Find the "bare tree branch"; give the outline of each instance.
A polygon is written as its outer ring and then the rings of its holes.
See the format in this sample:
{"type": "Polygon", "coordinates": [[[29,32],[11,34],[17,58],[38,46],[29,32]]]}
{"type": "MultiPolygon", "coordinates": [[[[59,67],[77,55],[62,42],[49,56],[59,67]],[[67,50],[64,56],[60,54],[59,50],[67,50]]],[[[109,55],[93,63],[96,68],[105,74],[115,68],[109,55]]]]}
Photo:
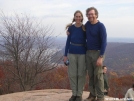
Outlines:
{"type": "Polygon", "coordinates": [[[55,53],[59,51],[58,49],[54,48],[54,37],[52,37],[53,35],[54,30],[53,30],[52,26],[42,26],[41,23],[34,22],[27,16],[26,15],[20,16],[16,14],[15,15],[13,18],[5,16],[3,12],[1,16],[2,22],[0,25],[0,35],[2,38],[2,42],[0,42],[1,53],[3,53],[0,57],[1,57],[4,55],[5,58],[3,62],[5,69],[7,73],[9,72],[11,76],[12,79],[10,80],[16,80],[17,83],[19,83],[21,90],[29,90],[33,88],[36,85],[42,82],[43,80],[43,78],[39,78],[40,75],[45,72],[53,69],[57,67],[59,62],[61,59],[61,57],[57,57],[55,53]],[[11,64],[10,66],[5,64],[6,59],[7,60],[10,60],[11,64]]]}

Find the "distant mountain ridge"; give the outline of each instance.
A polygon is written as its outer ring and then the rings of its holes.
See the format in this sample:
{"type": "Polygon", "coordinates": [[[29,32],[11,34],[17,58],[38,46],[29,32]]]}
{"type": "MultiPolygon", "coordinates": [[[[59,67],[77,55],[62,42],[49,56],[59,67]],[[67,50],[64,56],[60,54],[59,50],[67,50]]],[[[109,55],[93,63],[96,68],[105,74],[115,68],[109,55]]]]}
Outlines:
{"type": "MultiPolygon", "coordinates": [[[[114,42],[123,43],[134,43],[134,38],[107,38],[107,42],[113,42],[116,43],[114,42]]],[[[61,45],[59,46],[64,47],[66,42],[67,37],[66,36],[64,37],[59,37],[55,38],[55,41],[56,45],[61,45]]]]}
{"type": "Polygon", "coordinates": [[[123,74],[129,74],[134,72],[134,43],[108,43],[106,51],[105,55],[106,53],[105,63],[104,61],[105,65],[107,65],[110,69],[110,70],[118,72],[118,74],[122,75],[123,74]]]}

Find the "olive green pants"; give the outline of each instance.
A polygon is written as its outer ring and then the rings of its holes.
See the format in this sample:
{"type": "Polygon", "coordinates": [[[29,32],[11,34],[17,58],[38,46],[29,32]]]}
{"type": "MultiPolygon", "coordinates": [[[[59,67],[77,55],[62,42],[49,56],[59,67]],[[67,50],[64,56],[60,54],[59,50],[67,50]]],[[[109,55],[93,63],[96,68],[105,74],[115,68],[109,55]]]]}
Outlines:
{"type": "Polygon", "coordinates": [[[98,57],[99,59],[100,51],[96,51],[88,50],[86,54],[86,61],[87,67],[89,78],[89,91],[92,95],[97,96],[97,99],[104,99],[104,92],[103,94],[104,88],[104,82],[103,75],[103,71],[102,67],[97,67],[96,64],[98,57]]]}
{"type": "Polygon", "coordinates": [[[86,69],[86,59],[85,54],[69,54],[68,56],[69,60],[68,73],[70,84],[72,90],[72,94],[75,96],[82,96],[83,91],[85,83],[86,69]]]}

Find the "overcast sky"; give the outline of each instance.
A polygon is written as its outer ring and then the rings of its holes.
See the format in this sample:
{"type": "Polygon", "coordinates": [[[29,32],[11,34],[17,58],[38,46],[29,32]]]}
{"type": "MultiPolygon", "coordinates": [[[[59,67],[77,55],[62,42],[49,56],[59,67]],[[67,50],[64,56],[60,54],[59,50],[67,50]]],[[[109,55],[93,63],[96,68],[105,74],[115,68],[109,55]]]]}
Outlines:
{"type": "MultiPolygon", "coordinates": [[[[35,19],[43,19],[43,23],[46,25],[53,25],[53,26],[55,30],[55,34],[57,34],[61,33],[61,36],[65,36],[65,26],[72,21],[73,15],[76,10],[80,10],[82,11],[84,16],[85,16],[85,10],[89,7],[93,6],[97,8],[99,12],[99,16],[98,20],[104,24],[106,26],[108,37],[121,37],[134,38],[134,0],[0,0],[0,8],[5,14],[10,16],[14,14],[15,13],[19,14],[23,13],[29,15],[33,17],[35,17],[35,19]]],[[[84,23],[88,20],[86,19],[88,18],[84,17],[84,23]]]]}

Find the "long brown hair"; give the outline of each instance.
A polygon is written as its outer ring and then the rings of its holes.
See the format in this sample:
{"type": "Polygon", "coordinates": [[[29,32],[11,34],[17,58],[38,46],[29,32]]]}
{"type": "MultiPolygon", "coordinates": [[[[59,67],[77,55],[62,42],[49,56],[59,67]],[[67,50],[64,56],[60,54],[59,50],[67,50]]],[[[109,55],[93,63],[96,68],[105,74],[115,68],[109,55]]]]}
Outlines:
{"type": "MultiPolygon", "coordinates": [[[[84,23],[83,22],[83,15],[81,11],[80,10],[76,10],[78,11],[75,11],[74,16],[75,17],[76,14],[79,13],[81,14],[82,18],[81,23],[84,23]]],[[[66,29],[68,29],[68,27],[72,26],[72,25],[75,21],[75,20],[73,17],[72,23],[67,24],[66,29]]],[[[86,31],[85,26],[82,24],[82,28],[85,32],[86,31]]]]}

